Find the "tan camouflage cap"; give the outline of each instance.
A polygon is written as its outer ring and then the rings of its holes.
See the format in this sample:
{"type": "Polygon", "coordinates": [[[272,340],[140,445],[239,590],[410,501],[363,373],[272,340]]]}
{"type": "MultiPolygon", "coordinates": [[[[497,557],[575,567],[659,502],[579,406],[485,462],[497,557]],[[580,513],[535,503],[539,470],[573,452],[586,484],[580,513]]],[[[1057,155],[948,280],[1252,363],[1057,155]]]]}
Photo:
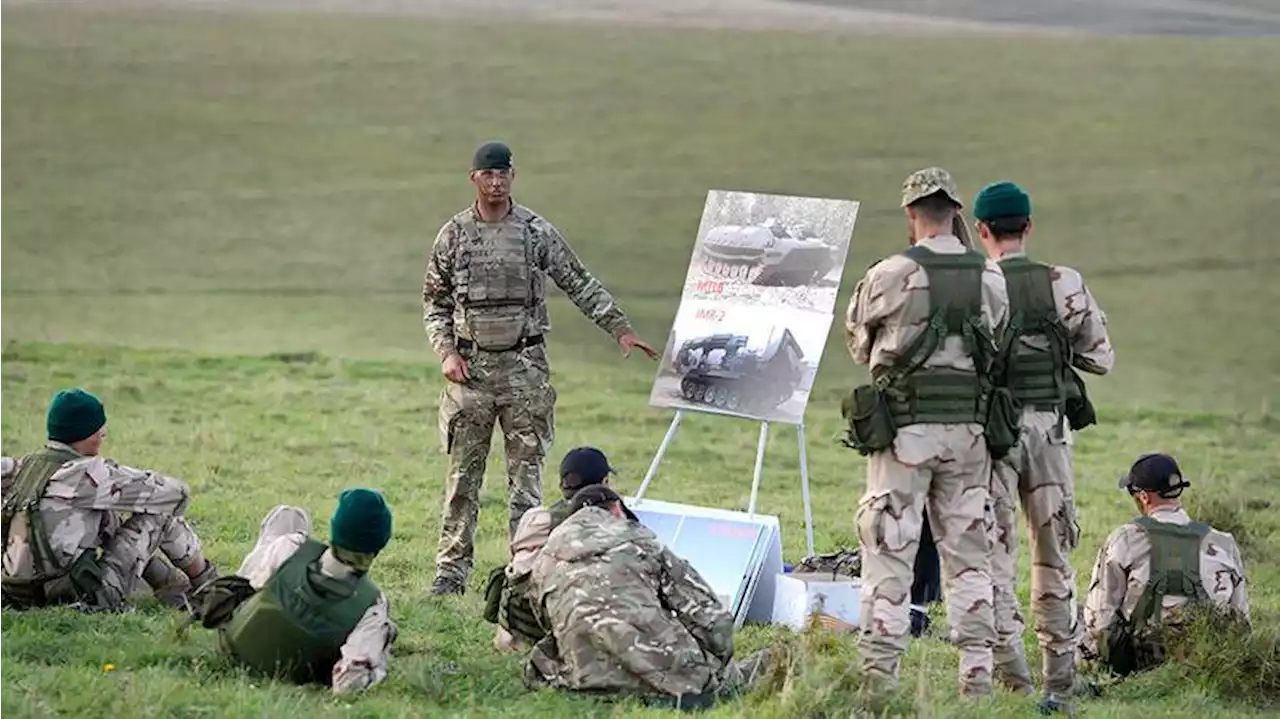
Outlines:
{"type": "Polygon", "coordinates": [[[951,176],[946,170],[939,167],[930,167],[913,172],[903,184],[902,195],[902,208],[918,200],[939,191],[943,192],[960,207],[964,206],[954,181],[951,176]]]}

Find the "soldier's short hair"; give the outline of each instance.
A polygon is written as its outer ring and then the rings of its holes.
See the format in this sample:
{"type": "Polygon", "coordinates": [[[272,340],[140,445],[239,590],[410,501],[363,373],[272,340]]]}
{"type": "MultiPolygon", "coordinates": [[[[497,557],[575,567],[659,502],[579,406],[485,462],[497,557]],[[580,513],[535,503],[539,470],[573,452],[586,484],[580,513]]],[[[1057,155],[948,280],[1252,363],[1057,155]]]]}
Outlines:
{"type": "Polygon", "coordinates": [[[932,222],[940,224],[950,221],[960,207],[942,191],[938,191],[918,199],[908,206],[932,222]]]}
{"type": "Polygon", "coordinates": [[[993,219],[985,223],[995,238],[1000,240],[1021,238],[1026,232],[1031,219],[1027,216],[1008,216],[993,219]]]}

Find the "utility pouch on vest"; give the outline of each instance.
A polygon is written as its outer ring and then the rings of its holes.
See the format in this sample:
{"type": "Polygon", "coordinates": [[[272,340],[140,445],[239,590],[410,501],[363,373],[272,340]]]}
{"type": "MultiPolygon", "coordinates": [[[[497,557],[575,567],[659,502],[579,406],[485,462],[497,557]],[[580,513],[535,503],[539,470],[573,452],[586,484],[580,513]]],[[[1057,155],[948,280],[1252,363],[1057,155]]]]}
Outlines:
{"type": "Polygon", "coordinates": [[[526,334],[529,314],[526,307],[507,305],[489,308],[483,311],[469,311],[466,319],[467,329],[470,335],[469,339],[473,341],[479,349],[490,351],[508,351],[517,348],[526,334]]]}
{"type": "Polygon", "coordinates": [[[1096,423],[1096,415],[1094,407],[1088,396],[1084,380],[1075,370],[1069,370],[1073,385],[1068,386],[1068,392],[1065,404],[1064,413],[1073,431],[1082,429],[1096,423]]]}
{"type": "Polygon", "coordinates": [[[24,579],[4,578],[3,583],[4,605],[20,609],[65,604],[80,601],[93,604],[102,585],[103,571],[97,560],[95,550],[90,549],[82,552],[65,571],[51,577],[24,579]]]}
{"type": "Polygon", "coordinates": [[[230,620],[236,609],[256,592],[247,578],[236,575],[221,576],[204,586],[193,598],[195,607],[195,616],[205,629],[215,629],[230,620]]]}
{"type": "Polygon", "coordinates": [[[500,608],[499,625],[521,639],[532,644],[542,639],[547,634],[534,612],[533,606],[525,594],[529,584],[528,574],[513,582],[507,582],[504,586],[500,608]]]}
{"type": "Polygon", "coordinates": [[[1104,641],[1098,643],[1099,660],[1117,675],[1124,676],[1132,673],[1138,669],[1136,638],[1133,625],[1118,614],[1104,633],[1104,641]]]}
{"type": "Polygon", "coordinates": [[[995,459],[1002,459],[1016,444],[1020,435],[1020,413],[1010,391],[1004,387],[997,387],[990,394],[987,417],[984,426],[984,433],[989,454],[995,459]]]}
{"type": "Polygon", "coordinates": [[[896,438],[897,430],[888,401],[881,390],[873,385],[864,385],[854,389],[846,398],[842,404],[842,414],[848,425],[848,430],[841,443],[865,455],[888,448],[896,438]]]}
{"type": "Polygon", "coordinates": [[[505,567],[499,566],[490,572],[484,595],[485,601],[483,617],[486,622],[498,624],[503,591],[506,585],[505,567]]]}

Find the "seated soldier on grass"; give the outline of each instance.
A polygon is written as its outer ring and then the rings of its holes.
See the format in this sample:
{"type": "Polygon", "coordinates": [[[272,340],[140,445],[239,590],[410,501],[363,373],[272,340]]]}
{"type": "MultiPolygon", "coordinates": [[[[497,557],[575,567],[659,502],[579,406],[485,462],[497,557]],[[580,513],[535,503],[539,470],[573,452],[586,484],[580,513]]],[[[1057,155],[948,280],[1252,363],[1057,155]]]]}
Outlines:
{"type": "Polygon", "coordinates": [[[330,685],[334,694],[362,691],[382,681],[388,672],[390,648],[399,632],[390,618],[387,597],[367,575],[374,559],[390,540],[393,517],[381,493],[359,487],[341,492],[330,526],[330,541],[327,545],[311,537],[310,518],[303,509],[283,505],[275,507],[263,521],[257,543],[234,576],[221,579],[201,590],[196,616],[204,627],[218,630],[221,651],[253,672],[302,684],[316,682],[330,685]]]}
{"type": "Polygon", "coordinates": [[[1099,662],[1116,674],[1125,675],[1158,664],[1164,651],[1149,631],[1156,626],[1176,626],[1181,622],[1185,607],[1191,603],[1208,605],[1232,613],[1247,623],[1249,619],[1245,569],[1239,548],[1231,535],[1192,520],[1177,499],[1188,485],[1174,458],[1160,453],[1140,456],[1126,476],[1120,479],[1120,487],[1129,492],[1141,516],[1115,530],[1098,553],[1084,609],[1081,658],[1099,662]]]}
{"type": "Polygon", "coordinates": [[[605,454],[594,447],[581,447],[569,450],[560,463],[560,486],[563,497],[548,507],[534,507],[524,514],[510,543],[511,557],[509,564],[492,572],[486,592],[486,620],[498,624],[493,644],[499,651],[508,652],[524,651],[545,635],[533,614],[527,593],[528,579],[535,560],[552,530],[569,516],[569,503],[577,492],[585,487],[608,484],[608,476],[614,473],[605,454]]]}
{"type": "Polygon", "coordinates": [[[149,585],[163,601],[172,606],[185,606],[188,591],[218,576],[214,564],[203,557],[200,541],[183,516],[191,495],[185,482],[153,472],[121,465],[99,454],[107,435],[105,407],[96,396],[79,388],[57,392],[48,407],[45,446],[19,459],[6,458],[3,469],[3,606],[20,609],[69,604],[85,611],[125,611],[128,597],[149,585]]]}
{"type": "Polygon", "coordinates": [[[708,584],[686,561],[676,556],[636,519],[617,494],[602,485],[579,490],[570,505],[571,515],[552,531],[533,568],[531,594],[539,616],[545,618],[548,634],[535,645],[525,666],[525,682],[532,687],[544,686],[608,697],[635,697],[656,706],[703,707],[747,687],[768,659],[762,653],[737,664],[733,660],[734,621],[708,584]]]}

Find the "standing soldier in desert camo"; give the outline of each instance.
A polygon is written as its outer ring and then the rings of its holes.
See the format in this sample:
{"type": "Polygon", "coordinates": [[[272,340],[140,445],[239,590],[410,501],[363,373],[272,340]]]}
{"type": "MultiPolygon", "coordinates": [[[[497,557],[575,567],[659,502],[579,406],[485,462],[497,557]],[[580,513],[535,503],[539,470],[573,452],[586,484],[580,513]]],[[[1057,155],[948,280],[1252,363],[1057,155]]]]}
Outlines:
{"type": "Polygon", "coordinates": [[[956,238],[952,224],[963,205],[950,174],[934,166],[909,175],[901,194],[913,246],[872,266],[857,286],[846,316],[847,344],[855,363],[869,365],[873,384],[858,387],[845,402],[844,413],[851,427],[846,443],[868,456],[868,481],[855,516],[862,549],[861,651],[872,694],[895,686],[909,631],[909,596],[925,508],[940,550],[949,626],[960,653],[959,674],[962,695],[983,696],[992,693],[992,650],[995,638],[986,518],[993,446],[1013,443],[1011,427],[997,437],[988,435],[988,402],[996,340],[1007,316],[1007,295],[999,268],[956,238]]]}
{"type": "Polygon", "coordinates": [[[96,396],[79,388],[56,393],[47,412],[45,446],[19,459],[6,462],[3,480],[3,605],[8,608],[21,609],[72,603],[88,611],[123,611],[128,597],[149,584],[165,603],[182,607],[190,591],[217,577],[216,567],[203,556],[199,540],[183,516],[191,495],[185,482],[150,471],[126,467],[98,454],[107,435],[105,407],[96,396]]]}
{"type": "Polygon", "coordinates": [[[1009,454],[994,463],[991,489],[995,523],[992,558],[997,634],[995,669],[997,679],[1013,690],[1032,694],[1034,690],[1022,646],[1023,621],[1015,593],[1016,552],[1015,495],[1020,502],[1027,521],[1031,554],[1031,610],[1043,657],[1044,709],[1069,711],[1068,699],[1075,682],[1075,644],[1077,635],[1075,577],[1069,557],[1080,541],[1074,499],[1072,432],[1094,423],[1093,413],[1077,370],[1096,375],[1106,375],[1114,365],[1114,352],[1108,336],[1106,317],[1076,269],[1037,262],[1028,257],[1025,243],[1033,228],[1030,197],[1013,182],[997,182],[984,187],[975,198],[973,210],[979,239],[988,256],[999,264],[1005,277],[1009,298],[1009,324],[1002,342],[1002,380],[1020,411],[1020,440],[1009,454]]]}
{"type": "Polygon", "coordinates": [[[424,324],[432,349],[439,355],[447,382],[440,398],[439,426],[450,461],[432,594],[463,594],[473,559],[479,495],[495,421],[503,429],[509,495],[509,534],[513,535],[524,512],[541,503],[542,464],[554,437],[555,391],[551,383],[545,340],[550,324],[545,295],[547,278],[554,282],[585,315],[617,341],[626,357],[637,347],[654,360],[659,354],[637,336],[615,298],[590,274],[555,227],[544,218],[514,201],[510,194],[515,175],[510,148],[498,141],[482,144],[474,154],[470,178],[477,191],[476,201],[443,224],[428,259],[423,286],[424,324]]]}

